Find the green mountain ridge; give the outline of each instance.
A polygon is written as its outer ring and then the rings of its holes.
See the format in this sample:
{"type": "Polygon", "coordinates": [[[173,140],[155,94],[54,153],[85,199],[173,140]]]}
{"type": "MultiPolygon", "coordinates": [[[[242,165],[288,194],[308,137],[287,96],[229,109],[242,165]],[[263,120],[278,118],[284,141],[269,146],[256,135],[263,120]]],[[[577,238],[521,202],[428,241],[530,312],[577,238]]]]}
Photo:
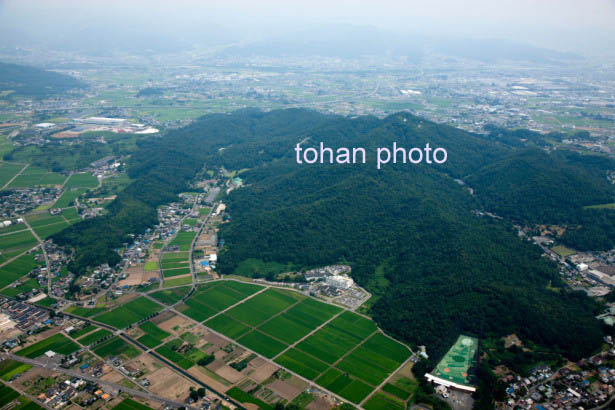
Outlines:
{"type": "Polygon", "coordinates": [[[84,88],[86,84],[70,76],[29,66],[20,65],[0,62],[0,92],[5,91],[12,91],[14,95],[18,95],[24,97],[47,97],[53,95],[62,93],[77,88],[84,88]]]}
{"type": "Polygon", "coordinates": [[[345,261],[353,266],[353,277],[378,298],[370,312],[384,330],[414,345],[426,344],[434,357],[444,352],[461,331],[483,337],[516,333],[525,339],[548,346],[574,359],[587,354],[601,343],[602,328],[594,316],[601,307],[583,293],[566,291],[554,264],[541,256],[541,249],[520,239],[511,226],[512,212],[502,221],[474,215],[472,209],[490,210],[508,195],[522,195],[518,207],[535,210],[537,215],[549,215],[551,196],[564,197],[574,188],[584,189],[584,196],[575,196],[560,217],[564,220],[596,198],[602,200],[609,187],[590,181],[605,163],[517,147],[401,113],[382,119],[371,117],[347,118],[298,109],[270,111],[243,110],[228,114],[208,115],[185,128],[169,131],[164,137],[141,145],[131,158],[127,172],[136,181],[120,193],[104,217],[79,223],[54,236],[54,241],[76,247],[77,258],[70,268],[78,272],[101,262],[117,262],[113,249],[120,246],[129,233],[140,232],[154,222],[156,205],[171,201],[206,164],[207,170],[222,166],[229,170],[250,169],[241,174],[248,186],[232,192],[225,200],[233,221],[220,227],[227,244],[219,257],[219,270],[230,274],[250,258],[307,268],[345,261]],[[375,147],[391,147],[393,141],[404,147],[442,146],[448,150],[449,160],[443,165],[388,164],[380,170],[375,169],[375,147]],[[322,143],[331,147],[364,147],[369,156],[367,164],[296,164],[293,147],[302,140],[305,147],[322,143]],[[575,178],[552,178],[557,183],[548,190],[539,189],[540,178],[519,177],[517,173],[532,169],[544,174],[560,168],[575,178]],[[465,178],[478,193],[473,197],[454,179],[465,178]],[[518,169],[514,166],[517,155],[527,164],[518,169]]]}

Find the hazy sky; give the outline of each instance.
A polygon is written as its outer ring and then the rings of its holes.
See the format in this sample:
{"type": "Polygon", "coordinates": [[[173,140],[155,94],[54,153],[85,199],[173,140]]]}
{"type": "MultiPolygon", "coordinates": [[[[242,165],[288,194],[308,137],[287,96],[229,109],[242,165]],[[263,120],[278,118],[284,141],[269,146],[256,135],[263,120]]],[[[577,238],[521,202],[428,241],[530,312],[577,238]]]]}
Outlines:
{"type": "Polygon", "coordinates": [[[312,0],[308,1],[278,0],[34,0],[0,0],[0,27],[30,31],[34,35],[47,30],[60,32],[68,27],[86,27],[91,24],[124,25],[133,25],[153,30],[180,30],[190,27],[212,28],[213,24],[223,27],[243,38],[260,34],[268,35],[305,27],[315,23],[350,23],[375,26],[384,29],[429,35],[506,38],[564,50],[585,51],[590,50],[597,51],[615,45],[615,0],[381,0],[312,0]]]}

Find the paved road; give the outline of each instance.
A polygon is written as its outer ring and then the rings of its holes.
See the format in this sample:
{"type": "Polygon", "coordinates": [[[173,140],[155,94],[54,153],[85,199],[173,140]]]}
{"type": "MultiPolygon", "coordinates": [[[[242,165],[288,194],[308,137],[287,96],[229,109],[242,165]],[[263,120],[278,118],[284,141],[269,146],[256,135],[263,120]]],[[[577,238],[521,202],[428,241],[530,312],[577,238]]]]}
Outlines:
{"type": "Polygon", "coordinates": [[[230,398],[223,393],[218,391],[210,386],[201,381],[197,378],[193,376],[182,368],[179,367],[174,363],[168,360],[154,351],[148,350],[148,348],[136,340],[129,336],[124,333],[120,333],[120,337],[121,336],[130,342],[146,352],[173,369],[180,373],[185,377],[205,388],[209,390],[215,394],[222,399],[227,401],[235,406],[240,409],[245,409],[241,404],[230,398]]]}
{"type": "MultiPolygon", "coordinates": [[[[56,410],[44,403],[40,402],[33,396],[29,394],[21,389],[14,386],[9,383],[2,380],[0,380],[1,383],[6,385],[12,389],[16,391],[21,395],[27,398],[45,408],[48,410],[56,410]]],[[[8,406],[7,409],[8,410],[8,406]]]]}
{"type": "Polygon", "coordinates": [[[155,395],[151,393],[126,387],[126,386],[102,380],[100,378],[92,376],[60,367],[56,364],[37,359],[31,359],[8,353],[0,353],[0,357],[3,357],[38,367],[42,367],[51,371],[57,372],[76,377],[96,383],[100,385],[110,387],[119,391],[128,393],[134,396],[141,397],[145,399],[158,401],[168,406],[177,407],[185,407],[193,409],[197,409],[183,403],[155,395]]]}

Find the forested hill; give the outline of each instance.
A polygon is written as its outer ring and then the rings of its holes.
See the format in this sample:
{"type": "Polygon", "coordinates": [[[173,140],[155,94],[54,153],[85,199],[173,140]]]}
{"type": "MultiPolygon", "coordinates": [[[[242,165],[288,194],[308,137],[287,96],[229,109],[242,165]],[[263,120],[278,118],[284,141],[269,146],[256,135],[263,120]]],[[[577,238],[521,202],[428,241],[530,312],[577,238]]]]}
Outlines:
{"type": "Polygon", "coordinates": [[[0,62],[0,93],[6,91],[11,91],[11,95],[16,95],[28,97],[45,97],[64,92],[72,89],[86,87],[84,83],[70,76],[33,67],[0,62]]]}
{"type": "MultiPolygon", "coordinates": [[[[226,273],[241,272],[246,260],[253,258],[305,268],[344,261],[352,265],[355,279],[379,298],[372,309],[373,316],[386,330],[409,342],[427,345],[435,355],[443,352],[460,331],[482,336],[516,333],[537,343],[552,346],[572,357],[578,357],[600,342],[600,327],[594,317],[597,305],[581,294],[548,290],[549,281],[558,288],[559,280],[555,266],[541,257],[541,251],[533,245],[521,241],[509,227],[509,223],[474,216],[471,211],[481,207],[481,200],[468,194],[453,178],[479,174],[495,164],[515,163],[514,158],[521,154],[544,162],[541,150],[522,151],[452,128],[435,124],[406,114],[398,114],[382,120],[363,118],[353,120],[339,119],[311,132],[309,144],[317,145],[321,141],[330,146],[363,146],[372,154],[377,146],[391,146],[394,140],[400,146],[445,146],[449,153],[449,161],[444,165],[387,164],[379,171],[373,162],[363,165],[297,165],[293,153],[276,161],[258,166],[243,174],[249,187],[238,190],[228,198],[232,222],[222,227],[222,234],[228,245],[220,259],[220,267],[226,273]]],[[[572,184],[582,184],[589,199],[602,192],[584,179],[584,172],[578,178],[560,182],[563,186],[535,192],[531,199],[539,204],[555,191],[568,192],[572,184]]],[[[562,158],[544,153],[557,166],[583,169],[580,165],[571,165],[562,158]]],[[[226,151],[219,159],[229,163],[226,151]]]]}
{"type": "MultiPolygon", "coordinates": [[[[554,192],[565,193],[580,183],[588,198],[602,198],[602,186],[587,181],[594,176],[581,159],[521,148],[401,113],[382,119],[371,117],[344,118],[295,109],[264,113],[252,110],[206,116],[186,128],[171,131],[160,139],[142,146],[131,158],[128,171],[135,181],[112,203],[106,216],[76,224],[53,237],[58,243],[75,246],[77,257],[71,268],[77,272],[106,261],[118,261],[113,249],[120,246],[129,233],[140,232],[155,221],[156,207],[187,188],[187,182],[203,168],[250,169],[241,174],[248,186],[235,191],[226,199],[233,221],[223,225],[221,234],[228,245],[220,256],[219,268],[225,273],[232,273],[251,258],[306,268],[344,261],[352,265],[354,278],[378,297],[371,313],[384,329],[413,344],[426,344],[435,356],[444,351],[460,331],[482,336],[516,333],[529,340],[556,348],[572,358],[580,357],[600,343],[601,328],[593,316],[599,307],[583,294],[568,292],[561,285],[556,267],[542,257],[539,249],[519,239],[508,222],[475,216],[471,211],[483,207],[487,210],[518,183],[497,187],[493,166],[500,173],[515,169],[517,155],[540,172],[551,170],[532,162],[548,159],[550,166],[561,167],[579,178],[559,179],[549,190],[531,189],[540,179],[518,180],[527,184],[536,212],[554,192]],[[386,164],[379,171],[373,162],[376,147],[391,147],[393,142],[403,147],[442,146],[448,150],[448,161],[441,165],[386,164]],[[296,164],[293,147],[302,140],[304,148],[322,143],[332,147],[364,147],[368,155],[368,164],[296,164]],[[477,193],[473,198],[455,179],[470,179],[477,193]]],[[[592,204],[579,197],[569,209],[592,204]]]]}

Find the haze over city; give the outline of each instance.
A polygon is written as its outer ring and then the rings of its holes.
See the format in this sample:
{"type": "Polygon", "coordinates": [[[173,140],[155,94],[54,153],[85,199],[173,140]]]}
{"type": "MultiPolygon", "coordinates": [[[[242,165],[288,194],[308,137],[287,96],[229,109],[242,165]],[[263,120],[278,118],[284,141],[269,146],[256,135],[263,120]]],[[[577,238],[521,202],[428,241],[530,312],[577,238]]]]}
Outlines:
{"type": "Polygon", "coordinates": [[[426,3],[421,1],[321,1],[209,1],[183,0],[174,2],[137,0],[129,1],[22,0],[2,0],[0,4],[1,40],[4,44],[59,45],[59,40],[67,40],[68,45],[75,43],[72,35],[92,33],[86,40],[106,42],[104,37],[132,33],[144,37],[151,36],[152,43],[164,36],[168,40],[180,40],[199,45],[208,45],[232,42],[245,42],[338,24],[370,26],[403,36],[406,42],[413,42],[413,36],[446,38],[459,37],[502,39],[588,55],[613,56],[615,4],[612,0],[591,0],[584,2],[573,0],[505,0],[501,1],[475,0],[464,1],[442,0],[426,3]]]}

